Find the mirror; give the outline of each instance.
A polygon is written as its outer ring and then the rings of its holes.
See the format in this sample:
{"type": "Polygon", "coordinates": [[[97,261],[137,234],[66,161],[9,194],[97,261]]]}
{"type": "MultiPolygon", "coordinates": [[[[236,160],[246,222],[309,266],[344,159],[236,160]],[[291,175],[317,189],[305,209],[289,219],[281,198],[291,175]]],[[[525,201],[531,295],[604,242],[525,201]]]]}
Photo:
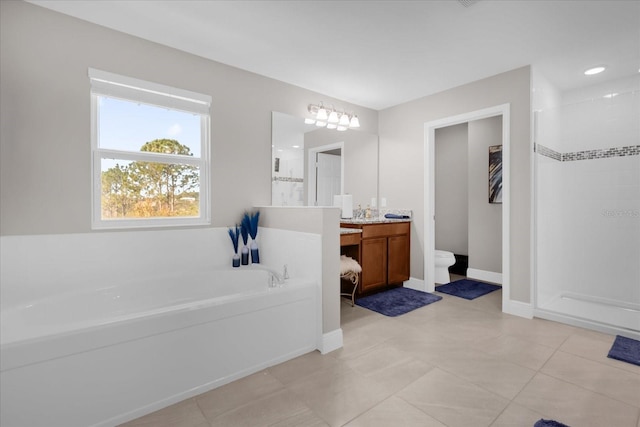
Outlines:
{"type": "Polygon", "coordinates": [[[359,130],[338,131],[305,124],[303,118],[277,112],[272,112],[272,206],[332,206],[334,194],[352,194],[354,210],[359,204],[364,209],[367,205],[375,207],[378,195],[378,136],[359,130]]]}

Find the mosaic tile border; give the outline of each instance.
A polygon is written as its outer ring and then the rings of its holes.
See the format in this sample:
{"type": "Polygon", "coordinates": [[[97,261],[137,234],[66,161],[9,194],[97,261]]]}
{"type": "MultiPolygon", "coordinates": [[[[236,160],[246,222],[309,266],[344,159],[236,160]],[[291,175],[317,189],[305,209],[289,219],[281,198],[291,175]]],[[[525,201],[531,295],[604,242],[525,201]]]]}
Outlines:
{"type": "Polygon", "coordinates": [[[285,182],[296,182],[303,183],[304,181],[304,179],[303,178],[283,177],[274,177],[273,176],[272,181],[285,182]]]}
{"type": "Polygon", "coordinates": [[[558,152],[540,144],[535,144],[535,148],[534,151],[544,156],[558,161],[562,161],[562,154],[558,152]]]}
{"type": "Polygon", "coordinates": [[[534,151],[544,156],[561,162],[598,159],[617,157],[622,157],[640,155],[640,145],[620,147],[605,149],[598,149],[567,153],[561,153],[539,144],[535,144],[534,151]]]}

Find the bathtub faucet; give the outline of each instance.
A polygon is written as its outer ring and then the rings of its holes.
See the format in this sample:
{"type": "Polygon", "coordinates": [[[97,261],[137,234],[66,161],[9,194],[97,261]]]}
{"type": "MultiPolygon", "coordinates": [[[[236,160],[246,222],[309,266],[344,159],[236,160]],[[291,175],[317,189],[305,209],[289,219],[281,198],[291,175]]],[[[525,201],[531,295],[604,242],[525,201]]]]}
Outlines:
{"type": "Polygon", "coordinates": [[[272,270],[268,269],[269,277],[269,287],[275,287],[278,285],[283,285],[285,282],[285,277],[276,272],[272,270]]]}
{"type": "Polygon", "coordinates": [[[288,270],[287,269],[287,265],[284,264],[283,273],[281,274],[270,268],[265,268],[269,274],[269,286],[274,287],[284,285],[285,280],[289,278],[288,270]]]}
{"type": "Polygon", "coordinates": [[[286,265],[284,266],[283,273],[281,274],[271,268],[261,265],[251,264],[250,268],[267,271],[268,275],[268,283],[269,287],[275,287],[280,286],[285,284],[285,280],[289,278],[289,276],[286,265]]]}

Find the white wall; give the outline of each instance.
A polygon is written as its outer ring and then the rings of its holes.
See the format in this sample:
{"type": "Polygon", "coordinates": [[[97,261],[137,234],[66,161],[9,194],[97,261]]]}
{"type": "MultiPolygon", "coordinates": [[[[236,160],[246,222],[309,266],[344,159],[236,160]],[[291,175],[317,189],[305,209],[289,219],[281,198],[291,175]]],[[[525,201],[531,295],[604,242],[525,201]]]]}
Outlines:
{"type": "Polygon", "coordinates": [[[530,300],[531,272],[530,252],[531,218],[531,171],[532,149],[530,139],[530,67],[524,67],[383,110],[379,114],[380,160],[379,182],[380,197],[386,197],[389,206],[401,206],[413,211],[411,243],[411,276],[420,279],[424,278],[424,177],[424,123],[504,104],[510,104],[511,130],[511,183],[510,258],[510,298],[527,304],[530,300]]]}
{"type": "Polygon", "coordinates": [[[1,1],[0,6],[0,107],[2,114],[0,121],[0,235],[82,233],[91,231],[90,170],[90,113],[88,67],[94,68],[211,95],[212,226],[227,226],[235,223],[242,211],[255,205],[269,205],[271,200],[271,111],[278,111],[300,117],[304,116],[310,103],[324,102],[339,105],[358,114],[363,131],[377,134],[377,112],[277,81],[92,24],[21,1],[1,1]]]}
{"type": "Polygon", "coordinates": [[[502,116],[498,116],[469,122],[468,126],[469,142],[468,140],[469,160],[468,185],[469,209],[468,215],[469,221],[468,231],[469,259],[469,268],[494,273],[502,273],[502,205],[488,203],[488,190],[489,146],[502,145],[502,116]]]}
{"type": "Polygon", "coordinates": [[[435,249],[448,251],[461,255],[469,255],[469,208],[468,179],[469,161],[468,138],[468,123],[436,129],[435,138],[435,249]]]}

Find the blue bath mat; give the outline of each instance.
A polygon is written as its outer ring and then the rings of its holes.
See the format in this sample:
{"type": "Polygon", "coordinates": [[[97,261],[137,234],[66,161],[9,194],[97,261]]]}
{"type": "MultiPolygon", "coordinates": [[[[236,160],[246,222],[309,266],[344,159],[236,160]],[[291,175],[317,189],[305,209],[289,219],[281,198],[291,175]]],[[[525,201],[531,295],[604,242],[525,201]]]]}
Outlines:
{"type": "Polygon", "coordinates": [[[355,304],[390,317],[395,317],[432,303],[441,300],[442,297],[408,288],[400,287],[376,294],[360,298],[356,300],[355,304]]]}
{"type": "Polygon", "coordinates": [[[562,423],[553,420],[549,420],[541,419],[535,423],[533,427],[570,427],[562,423]]]}
{"type": "Polygon", "coordinates": [[[468,279],[462,279],[457,281],[442,285],[436,287],[436,291],[448,294],[469,300],[471,300],[489,293],[502,288],[496,285],[495,285],[468,279]]]}
{"type": "Polygon", "coordinates": [[[617,336],[608,354],[608,357],[640,366],[640,341],[621,336],[617,336]]]}

